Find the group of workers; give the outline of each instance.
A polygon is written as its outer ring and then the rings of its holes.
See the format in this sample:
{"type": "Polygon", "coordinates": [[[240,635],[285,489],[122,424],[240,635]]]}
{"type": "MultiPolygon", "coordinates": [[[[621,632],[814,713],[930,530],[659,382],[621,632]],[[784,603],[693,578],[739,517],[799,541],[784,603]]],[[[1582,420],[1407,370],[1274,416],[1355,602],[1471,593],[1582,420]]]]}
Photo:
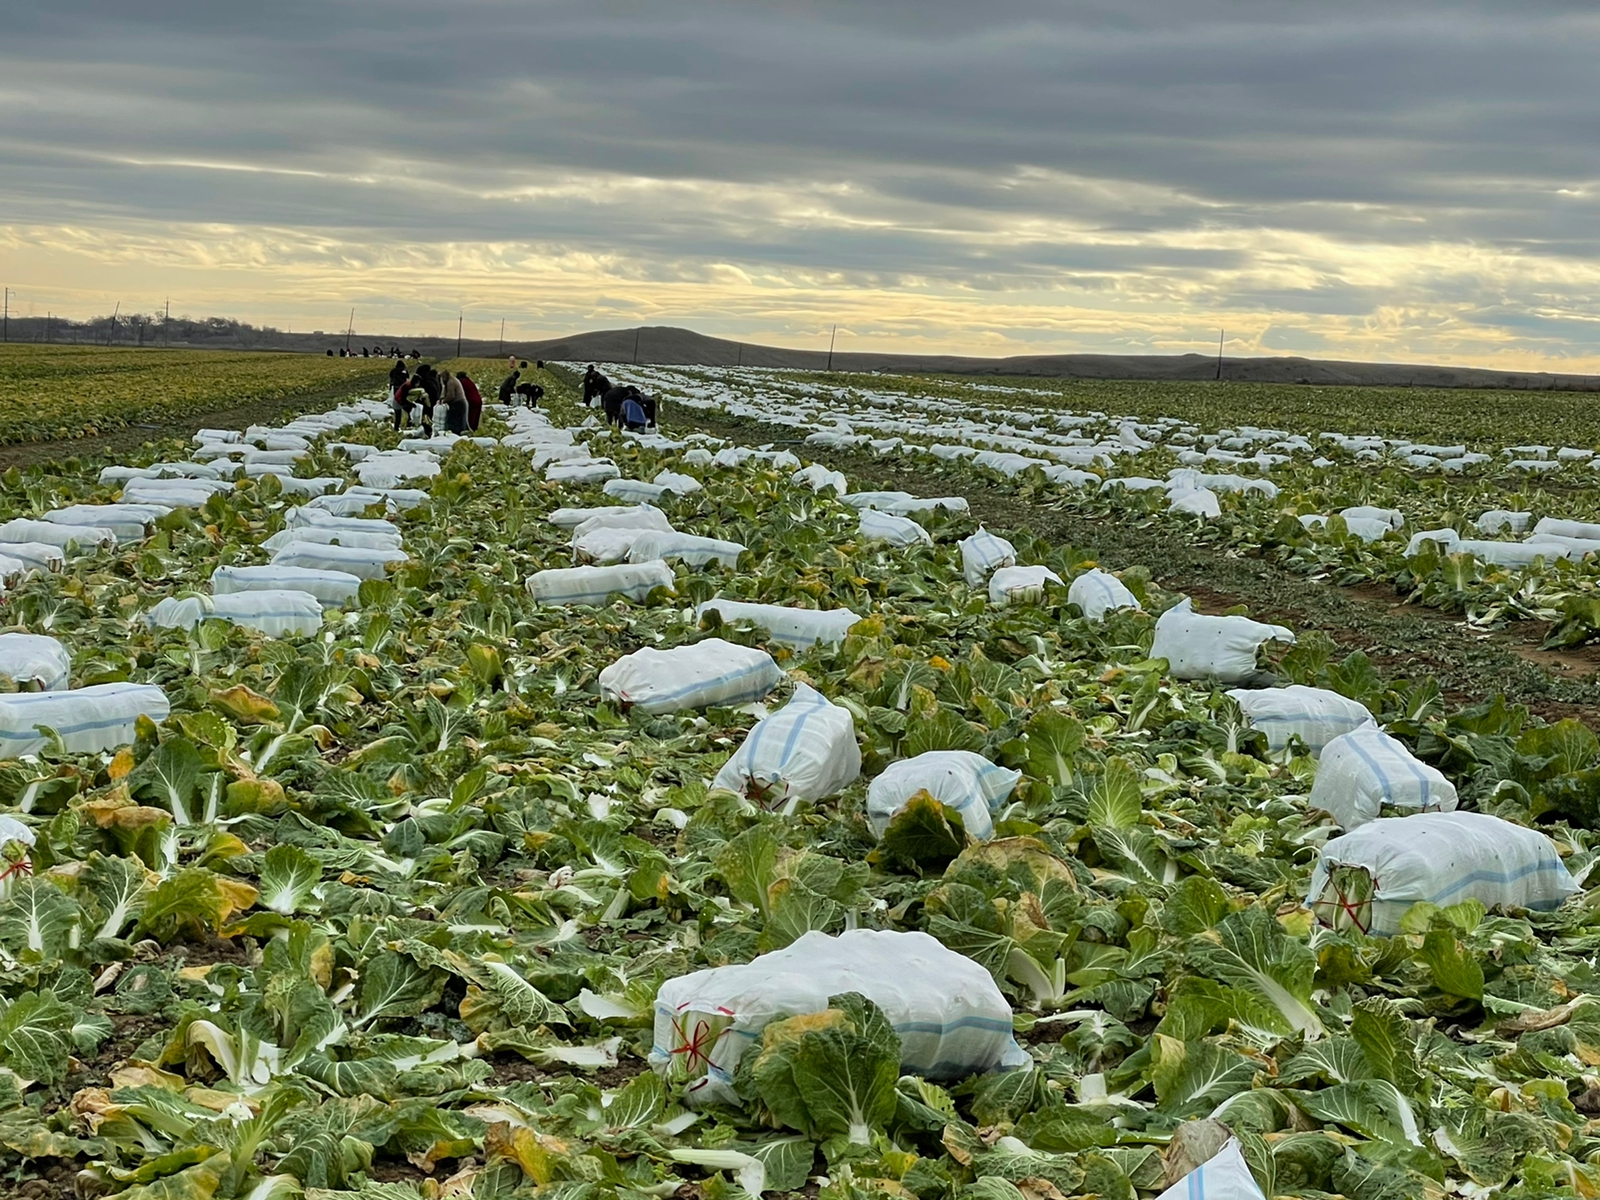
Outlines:
{"type": "Polygon", "coordinates": [[[419,423],[425,438],[433,436],[435,408],[444,405],[444,427],[448,433],[463,434],[479,429],[483,406],[481,391],[466,371],[441,372],[429,364],[419,365],[413,374],[402,359],[398,359],[389,374],[394,430],[399,430],[409,425],[412,412],[419,409],[419,423]]]}
{"type": "Polygon", "coordinates": [[[607,423],[631,432],[642,432],[657,426],[657,401],[655,396],[644,392],[635,385],[615,385],[593,364],[589,364],[583,380],[583,400],[585,407],[598,403],[604,413],[607,423]]]}
{"type": "MultiPolygon", "coordinates": [[[[484,402],[480,389],[466,371],[440,371],[426,363],[412,371],[400,356],[389,373],[391,404],[395,431],[408,427],[414,410],[419,412],[419,424],[425,437],[433,437],[435,408],[444,405],[444,428],[448,433],[465,434],[479,429],[484,402]]],[[[583,379],[583,400],[586,407],[599,404],[608,424],[632,432],[641,432],[657,427],[657,398],[634,385],[615,386],[591,363],[583,379]]],[[[521,378],[529,363],[510,358],[511,370],[498,387],[498,403],[513,407],[523,402],[534,408],[546,393],[543,387],[521,378]]]]}

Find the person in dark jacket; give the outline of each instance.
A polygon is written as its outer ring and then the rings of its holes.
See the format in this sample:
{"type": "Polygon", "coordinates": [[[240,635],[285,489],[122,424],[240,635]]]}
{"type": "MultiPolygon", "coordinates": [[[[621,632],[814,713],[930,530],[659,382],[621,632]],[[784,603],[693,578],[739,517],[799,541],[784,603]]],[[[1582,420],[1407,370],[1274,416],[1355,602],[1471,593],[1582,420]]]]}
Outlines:
{"type": "Polygon", "coordinates": [[[628,398],[639,399],[641,394],[635,385],[620,385],[611,387],[601,396],[601,403],[607,423],[614,426],[620,423],[622,406],[628,398]]]}
{"type": "Polygon", "coordinates": [[[608,378],[598,371],[595,365],[590,364],[584,377],[583,402],[586,408],[599,399],[603,404],[603,398],[612,387],[611,383],[608,378]]]}
{"type": "Polygon", "coordinates": [[[483,405],[483,399],[479,389],[466,371],[456,373],[465,393],[467,402],[467,425],[469,430],[475,432],[479,429],[483,405]]]}
{"type": "Polygon", "coordinates": [[[500,385],[498,391],[498,401],[501,405],[510,406],[515,404],[514,393],[521,375],[519,370],[513,369],[500,385]]]}
{"type": "Polygon", "coordinates": [[[643,432],[647,426],[647,419],[640,397],[636,395],[630,395],[622,403],[620,414],[620,424],[623,429],[633,432],[643,432]]]}
{"type": "Polygon", "coordinates": [[[424,438],[432,438],[434,409],[441,399],[443,392],[442,382],[435,368],[430,364],[424,364],[416,371],[417,383],[422,388],[424,395],[421,408],[421,420],[424,438]]]}
{"type": "Polygon", "coordinates": [[[391,390],[391,405],[395,431],[397,432],[408,424],[412,405],[408,395],[414,384],[410,375],[404,368],[402,363],[397,362],[396,369],[390,372],[391,390]]]}
{"type": "Polygon", "coordinates": [[[515,391],[518,398],[524,401],[530,409],[536,407],[539,400],[543,398],[545,391],[542,386],[527,382],[519,383],[515,391]]]}
{"type": "Polygon", "coordinates": [[[468,418],[468,400],[460,379],[446,371],[441,375],[442,393],[442,402],[445,407],[445,427],[447,432],[458,435],[463,435],[467,432],[468,418]]]}

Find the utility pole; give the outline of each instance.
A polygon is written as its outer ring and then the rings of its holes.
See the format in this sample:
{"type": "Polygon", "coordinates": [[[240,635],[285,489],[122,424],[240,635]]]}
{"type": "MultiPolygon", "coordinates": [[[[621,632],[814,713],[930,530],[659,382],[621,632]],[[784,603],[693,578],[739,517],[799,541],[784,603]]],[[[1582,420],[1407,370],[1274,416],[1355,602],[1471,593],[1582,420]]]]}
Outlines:
{"type": "Polygon", "coordinates": [[[827,370],[831,373],[832,367],[832,361],[837,330],[837,325],[835,324],[832,329],[832,333],[830,337],[830,343],[827,362],[827,370]]]}
{"type": "Polygon", "coordinates": [[[636,329],[636,335],[635,344],[633,352],[633,364],[637,366],[639,359],[639,349],[640,339],[642,335],[642,326],[636,329]]]}
{"type": "Polygon", "coordinates": [[[736,367],[742,367],[742,357],[743,343],[738,343],[738,353],[736,363],[736,367]]]}
{"type": "Polygon", "coordinates": [[[353,329],[353,319],[354,309],[353,306],[350,312],[349,321],[347,325],[347,331],[346,350],[348,353],[353,329]]]}
{"type": "Polygon", "coordinates": [[[1222,368],[1223,342],[1225,333],[1225,329],[1219,329],[1219,346],[1216,373],[1216,380],[1220,381],[1222,377],[1222,368]]]}
{"type": "Polygon", "coordinates": [[[505,318],[503,316],[500,331],[500,336],[497,351],[497,357],[503,355],[504,349],[505,318]]]}
{"type": "Polygon", "coordinates": [[[51,340],[51,318],[52,314],[47,309],[46,331],[46,339],[47,345],[51,340]]]}
{"type": "Polygon", "coordinates": [[[113,342],[117,317],[120,311],[120,299],[116,304],[108,332],[108,337],[106,345],[109,347],[113,342]]]}
{"type": "Polygon", "coordinates": [[[4,288],[4,301],[3,318],[0,318],[0,340],[7,342],[9,341],[9,287],[4,288]]]}
{"type": "Polygon", "coordinates": [[[170,296],[165,300],[164,309],[163,332],[163,339],[164,347],[170,347],[170,296]]]}
{"type": "Polygon", "coordinates": [[[462,333],[464,314],[463,310],[458,310],[458,331],[456,355],[457,360],[461,357],[462,337],[462,333]]]}

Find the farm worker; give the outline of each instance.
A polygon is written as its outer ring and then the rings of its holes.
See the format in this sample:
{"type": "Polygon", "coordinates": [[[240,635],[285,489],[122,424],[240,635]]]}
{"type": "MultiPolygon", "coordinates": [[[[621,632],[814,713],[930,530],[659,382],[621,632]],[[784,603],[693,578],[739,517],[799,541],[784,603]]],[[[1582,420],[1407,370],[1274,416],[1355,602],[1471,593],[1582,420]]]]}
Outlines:
{"type": "Polygon", "coordinates": [[[655,394],[644,394],[641,403],[645,413],[649,427],[654,428],[658,427],[658,411],[657,398],[655,394]]]}
{"type": "Polygon", "coordinates": [[[498,393],[498,400],[501,405],[514,405],[515,388],[520,377],[520,371],[513,367],[510,374],[502,381],[498,393]]]}
{"type": "Polygon", "coordinates": [[[464,388],[459,378],[446,371],[441,377],[443,381],[442,396],[445,407],[445,427],[448,432],[459,435],[466,433],[468,414],[468,402],[464,388]]]}
{"type": "Polygon", "coordinates": [[[537,403],[545,394],[544,387],[527,382],[517,384],[516,396],[525,401],[530,409],[536,407],[537,403]]]}
{"type": "Polygon", "coordinates": [[[391,402],[395,430],[399,431],[408,421],[411,405],[408,394],[413,385],[413,381],[403,362],[398,360],[389,374],[391,389],[391,402]]]}
{"type": "Polygon", "coordinates": [[[467,424],[469,429],[474,432],[478,430],[481,418],[483,403],[481,392],[475,383],[466,372],[462,371],[458,373],[457,377],[460,381],[465,393],[467,401],[467,424]]]}
{"type": "Polygon", "coordinates": [[[610,380],[596,369],[595,364],[590,364],[584,378],[583,402],[586,407],[590,406],[593,401],[602,399],[612,387],[610,380]]]}
{"type": "Polygon", "coordinates": [[[442,385],[437,371],[429,364],[425,364],[417,370],[417,381],[424,393],[421,412],[421,419],[424,438],[431,438],[433,429],[433,411],[442,394],[442,385]]]}
{"type": "Polygon", "coordinates": [[[647,426],[647,418],[644,408],[637,397],[631,396],[623,401],[620,415],[622,426],[629,431],[643,431],[647,426]]]}

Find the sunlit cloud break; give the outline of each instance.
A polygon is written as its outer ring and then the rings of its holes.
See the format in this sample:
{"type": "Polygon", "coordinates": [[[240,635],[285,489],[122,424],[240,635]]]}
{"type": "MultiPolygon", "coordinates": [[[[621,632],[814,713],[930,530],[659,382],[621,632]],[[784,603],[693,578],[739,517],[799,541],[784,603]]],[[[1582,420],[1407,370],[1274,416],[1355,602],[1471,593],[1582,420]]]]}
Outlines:
{"type": "Polygon", "coordinates": [[[815,346],[837,322],[841,348],[972,353],[1206,351],[1224,326],[1232,352],[1600,371],[1596,190],[1589,137],[1600,104],[1588,83],[1600,22],[1588,6],[1354,5],[1274,12],[1243,0],[979,9],[940,2],[872,5],[451,5],[272,6],[269,13],[174,4],[152,13],[73,0],[15,14],[0,55],[8,127],[0,138],[0,262],[16,311],[90,313],[160,304],[295,328],[341,327],[351,306],[373,332],[452,333],[458,310],[485,335],[503,317],[518,338],[645,322],[786,345],[815,346]]]}

